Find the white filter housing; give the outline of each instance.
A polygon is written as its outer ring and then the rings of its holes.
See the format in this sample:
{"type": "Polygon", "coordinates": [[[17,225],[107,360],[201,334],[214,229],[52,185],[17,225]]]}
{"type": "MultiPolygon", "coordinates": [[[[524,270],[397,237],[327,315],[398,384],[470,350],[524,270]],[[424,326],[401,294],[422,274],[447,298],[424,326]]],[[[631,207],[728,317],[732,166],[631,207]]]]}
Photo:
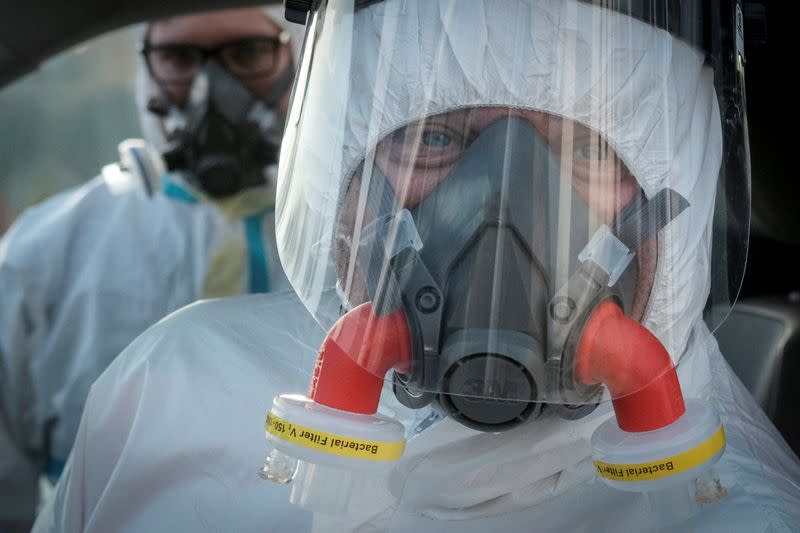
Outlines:
{"type": "Polygon", "coordinates": [[[646,492],[669,488],[693,481],[710,470],[725,450],[725,434],[718,415],[711,407],[697,400],[686,400],[686,412],[672,424],[656,430],[644,432],[626,432],[620,429],[615,418],[609,419],[598,427],[591,439],[593,458],[599,477],[607,484],[616,489],[633,492],[646,492]]]}

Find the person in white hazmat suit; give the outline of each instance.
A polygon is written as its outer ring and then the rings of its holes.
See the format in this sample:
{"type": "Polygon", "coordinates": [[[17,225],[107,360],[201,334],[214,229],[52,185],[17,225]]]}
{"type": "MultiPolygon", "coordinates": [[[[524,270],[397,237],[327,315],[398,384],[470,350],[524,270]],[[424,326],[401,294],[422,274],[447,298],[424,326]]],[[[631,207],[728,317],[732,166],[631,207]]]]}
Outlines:
{"type": "Polygon", "coordinates": [[[732,304],[741,279],[747,230],[749,168],[742,86],[743,63],[738,2],[721,2],[712,10],[700,1],[595,2],[576,0],[329,0],[307,12],[299,2],[287,2],[287,16],[306,22],[308,29],[281,153],[277,207],[277,235],[281,261],[296,292],[199,303],[172,315],[135,340],[94,385],[56,497],[37,522],[35,531],[235,530],[240,531],[800,531],[800,463],[720,355],[703,310],[732,304]],[[704,423],[710,421],[711,433],[688,435],[704,423]]]}
{"type": "Polygon", "coordinates": [[[169,313],[198,299],[280,289],[288,286],[275,249],[273,208],[277,154],[296,63],[282,11],[274,7],[191,14],[142,26],[142,50],[137,97],[147,142],[132,139],[121,144],[122,163],[107,166],[98,177],[26,211],[0,242],[0,524],[32,522],[39,473],[56,480],[70,451],[90,385],[135,336],[169,313]]]}

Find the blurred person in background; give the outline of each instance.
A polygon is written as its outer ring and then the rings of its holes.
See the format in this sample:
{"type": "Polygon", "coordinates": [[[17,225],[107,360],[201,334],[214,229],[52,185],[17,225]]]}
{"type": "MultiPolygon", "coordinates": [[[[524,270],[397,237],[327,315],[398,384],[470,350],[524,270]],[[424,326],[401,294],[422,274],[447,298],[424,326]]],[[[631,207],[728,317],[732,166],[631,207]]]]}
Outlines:
{"type": "Polygon", "coordinates": [[[40,479],[56,482],[72,445],[89,387],[119,352],[140,333],[167,314],[198,299],[279,290],[288,286],[275,250],[273,210],[277,159],[295,65],[292,38],[275,8],[250,8],[192,14],[164,19],[143,26],[137,100],[145,140],[128,140],[120,143],[120,162],[104,167],[98,177],[27,210],[0,240],[0,475],[0,530],[29,527],[34,516],[40,479]]]}

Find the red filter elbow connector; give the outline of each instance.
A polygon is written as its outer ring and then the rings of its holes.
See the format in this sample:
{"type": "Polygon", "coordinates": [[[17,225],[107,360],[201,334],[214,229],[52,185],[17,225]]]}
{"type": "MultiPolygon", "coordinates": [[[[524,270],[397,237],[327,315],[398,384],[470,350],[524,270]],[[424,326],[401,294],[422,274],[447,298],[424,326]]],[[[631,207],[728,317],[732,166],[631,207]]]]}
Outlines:
{"type": "Polygon", "coordinates": [[[404,312],[401,308],[385,316],[376,316],[369,302],[357,307],[341,317],[328,333],[318,354],[308,396],[317,403],[348,412],[373,415],[377,410],[384,377],[388,370],[395,369],[406,374],[410,368],[411,356],[410,336],[404,312]]]}
{"type": "Polygon", "coordinates": [[[574,370],[577,379],[587,385],[602,383],[610,390],[619,428],[629,432],[640,432],[658,429],[672,423],[685,412],[684,401],[674,365],[667,351],[654,335],[642,325],[626,316],[618,305],[609,300],[599,305],[592,313],[585,327],[578,345],[574,370]]]}

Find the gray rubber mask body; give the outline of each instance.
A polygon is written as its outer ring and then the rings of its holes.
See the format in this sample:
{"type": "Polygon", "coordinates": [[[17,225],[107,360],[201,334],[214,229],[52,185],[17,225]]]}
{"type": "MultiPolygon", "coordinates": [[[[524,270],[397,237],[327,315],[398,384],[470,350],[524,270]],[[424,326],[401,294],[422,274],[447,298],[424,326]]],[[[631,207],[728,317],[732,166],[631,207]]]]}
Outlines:
{"type": "MultiPolygon", "coordinates": [[[[591,412],[599,400],[599,389],[590,390],[587,405],[566,409],[561,368],[572,361],[548,361],[552,343],[548,310],[559,284],[566,284],[579,266],[578,257],[597,226],[585,201],[573,190],[546,141],[526,120],[508,117],[492,124],[469,145],[448,175],[418,205],[401,211],[388,180],[376,167],[372,174],[368,193],[373,211],[383,214],[364,229],[359,248],[359,261],[376,312],[385,313],[403,305],[411,330],[414,361],[410,376],[395,375],[395,394],[405,405],[420,407],[436,399],[449,415],[467,426],[486,431],[498,431],[510,428],[538,414],[548,402],[571,418],[591,412]],[[418,239],[421,246],[403,246],[418,239]],[[556,276],[557,263],[566,271],[556,276]],[[559,220],[569,208],[569,220],[559,220]]],[[[602,291],[601,297],[615,296],[626,307],[632,301],[637,271],[633,261],[612,290],[602,291]]]]}
{"type": "Polygon", "coordinates": [[[284,125],[275,108],[288,89],[293,79],[293,68],[287,68],[264,99],[258,99],[239,81],[211,58],[194,80],[187,104],[182,108],[170,104],[165,112],[164,123],[170,146],[164,155],[168,170],[185,172],[190,180],[212,197],[226,197],[245,189],[266,184],[265,167],[276,164],[284,125]]]}

